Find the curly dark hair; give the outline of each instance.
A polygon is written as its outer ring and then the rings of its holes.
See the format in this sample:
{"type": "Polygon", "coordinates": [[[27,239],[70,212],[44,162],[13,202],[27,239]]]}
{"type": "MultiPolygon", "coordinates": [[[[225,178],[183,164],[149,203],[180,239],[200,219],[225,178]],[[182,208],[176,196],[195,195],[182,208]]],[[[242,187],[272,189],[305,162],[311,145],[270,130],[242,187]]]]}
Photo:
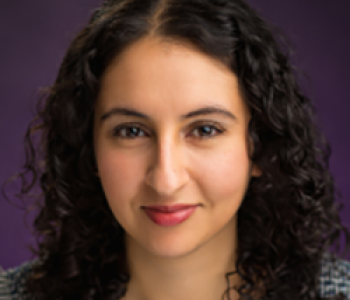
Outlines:
{"type": "MultiPolygon", "coordinates": [[[[263,171],[261,177],[251,179],[248,189],[238,212],[238,256],[236,268],[244,283],[236,289],[243,298],[252,299],[255,292],[263,293],[262,299],[314,299],[323,299],[318,293],[321,257],[335,242],[339,243],[341,233],[345,233],[345,245],[349,246],[349,233],[342,224],[339,215],[342,205],[336,203],[336,190],[329,169],[330,146],[317,127],[314,116],[315,109],[308,98],[302,93],[297,80],[297,73],[273,28],[260,18],[256,11],[242,0],[112,0],[104,3],[94,12],[88,24],[71,43],[61,65],[57,78],[38,104],[38,114],[28,127],[25,140],[27,157],[24,171],[20,174],[23,197],[39,182],[43,196],[37,199],[40,209],[33,225],[37,236],[37,249],[33,250],[40,260],[26,281],[26,289],[37,299],[63,300],[74,299],[118,299],[126,294],[126,285],[130,278],[125,263],[124,231],[115,218],[106,200],[100,179],[93,173],[97,170],[93,147],[93,118],[96,99],[99,93],[101,76],[112,60],[128,46],[143,37],[154,36],[173,42],[185,42],[194,46],[203,53],[224,63],[238,76],[240,90],[251,112],[249,132],[254,144],[251,160],[263,171]],[[34,141],[40,132],[40,144],[36,146],[34,141]],[[24,180],[28,174],[32,176],[30,181],[24,180]]],[[[344,299],[341,294],[329,299],[344,299]]],[[[232,288],[228,285],[225,295],[232,288]]]]}

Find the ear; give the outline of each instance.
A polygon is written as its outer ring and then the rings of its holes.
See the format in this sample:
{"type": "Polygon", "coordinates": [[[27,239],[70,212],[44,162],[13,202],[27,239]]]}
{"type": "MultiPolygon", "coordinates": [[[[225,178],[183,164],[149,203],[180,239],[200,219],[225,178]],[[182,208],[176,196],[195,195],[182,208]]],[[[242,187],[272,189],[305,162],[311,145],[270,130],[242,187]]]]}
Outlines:
{"type": "MultiPolygon", "coordinates": [[[[254,177],[260,177],[262,174],[262,172],[260,168],[255,164],[254,163],[251,167],[251,176],[254,177]]],[[[249,153],[252,154],[253,152],[254,147],[253,142],[251,138],[251,137],[248,138],[249,142],[248,149],[249,149],[249,153]]]]}
{"type": "Polygon", "coordinates": [[[260,177],[262,175],[262,171],[261,170],[257,165],[253,164],[251,172],[251,176],[256,177],[260,177]]]}

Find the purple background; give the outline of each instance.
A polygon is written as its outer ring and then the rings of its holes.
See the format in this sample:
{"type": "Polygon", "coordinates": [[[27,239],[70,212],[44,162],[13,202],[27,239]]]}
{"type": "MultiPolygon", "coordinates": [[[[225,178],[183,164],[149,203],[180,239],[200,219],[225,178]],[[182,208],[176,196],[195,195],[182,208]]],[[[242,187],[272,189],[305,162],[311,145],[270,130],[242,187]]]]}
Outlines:
{"type": "MultiPolygon", "coordinates": [[[[101,1],[95,0],[58,0],[54,1],[40,0],[0,0],[0,35],[1,39],[0,56],[0,126],[0,159],[1,163],[0,176],[1,183],[20,169],[21,165],[24,161],[23,136],[28,123],[32,117],[38,88],[50,85],[54,80],[65,51],[71,40],[88,19],[92,10],[101,1]]],[[[248,0],[252,5],[258,9],[265,18],[286,33],[296,52],[295,62],[312,79],[312,84],[307,87],[308,95],[312,98],[317,109],[319,123],[332,146],[331,170],[338,186],[343,195],[342,202],[346,205],[340,217],[350,229],[350,187],[347,172],[350,168],[348,156],[350,149],[350,120],[349,116],[350,106],[349,96],[350,74],[350,17],[350,0],[248,0]]],[[[24,212],[12,206],[0,195],[0,265],[6,268],[15,266],[31,258],[31,254],[25,245],[34,241],[23,220],[24,212]]],[[[29,214],[28,222],[32,219],[29,214]]]]}

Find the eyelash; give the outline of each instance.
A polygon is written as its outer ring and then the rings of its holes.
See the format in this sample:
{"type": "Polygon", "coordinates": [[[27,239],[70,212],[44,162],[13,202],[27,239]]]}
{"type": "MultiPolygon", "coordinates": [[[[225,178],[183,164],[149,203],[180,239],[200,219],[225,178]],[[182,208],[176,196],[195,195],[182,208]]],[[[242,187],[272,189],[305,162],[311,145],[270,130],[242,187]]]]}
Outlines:
{"type": "MultiPolygon", "coordinates": [[[[203,123],[200,125],[195,127],[194,129],[202,128],[207,126],[213,130],[215,130],[217,133],[218,134],[201,137],[198,138],[202,140],[212,138],[219,136],[221,134],[226,131],[225,129],[221,129],[214,125],[216,123],[203,123]]],[[[134,139],[138,137],[124,137],[117,135],[119,134],[121,130],[125,129],[136,128],[139,130],[141,130],[143,129],[139,126],[135,124],[131,124],[127,125],[121,125],[116,127],[113,131],[113,136],[114,136],[119,139],[134,139]]]]}

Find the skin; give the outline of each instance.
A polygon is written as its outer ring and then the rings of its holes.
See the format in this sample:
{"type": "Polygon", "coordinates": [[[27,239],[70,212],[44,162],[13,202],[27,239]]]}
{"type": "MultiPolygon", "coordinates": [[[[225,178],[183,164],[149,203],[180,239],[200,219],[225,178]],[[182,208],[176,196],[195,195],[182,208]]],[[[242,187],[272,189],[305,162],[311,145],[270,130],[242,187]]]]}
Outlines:
{"type": "MultiPolygon", "coordinates": [[[[245,194],[251,177],[261,175],[259,168],[251,163],[248,154],[250,140],[248,134],[249,111],[239,92],[237,78],[226,66],[188,45],[163,42],[158,39],[147,37],[133,44],[117,57],[107,69],[101,81],[101,90],[96,104],[94,132],[94,143],[98,172],[107,200],[114,215],[126,232],[126,244],[128,263],[131,278],[125,299],[143,300],[220,299],[226,287],[225,273],[234,270],[237,245],[237,211],[245,194]],[[168,227],[159,226],[152,222],[140,207],[147,205],[167,205],[172,204],[196,204],[200,205],[191,217],[179,225],[168,227]],[[222,108],[234,115],[234,119],[221,114],[198,115],[187,119],[179,119],[183,115],[208,105],[222,108]],[[150,119],[110,113],[117,107],[132,109],[147,115],[150,119]],[[127,126],[136,126],[135,133],[129,128],[116,130],[117,126],[133,122],[127,126]],[[205,130],[205,125],[216,126],[205,130]]],[[[232,300],[238,296],[232,291],[232,300]]],[[[233,278],[232,284],[239,279],[233,278]]]]}

